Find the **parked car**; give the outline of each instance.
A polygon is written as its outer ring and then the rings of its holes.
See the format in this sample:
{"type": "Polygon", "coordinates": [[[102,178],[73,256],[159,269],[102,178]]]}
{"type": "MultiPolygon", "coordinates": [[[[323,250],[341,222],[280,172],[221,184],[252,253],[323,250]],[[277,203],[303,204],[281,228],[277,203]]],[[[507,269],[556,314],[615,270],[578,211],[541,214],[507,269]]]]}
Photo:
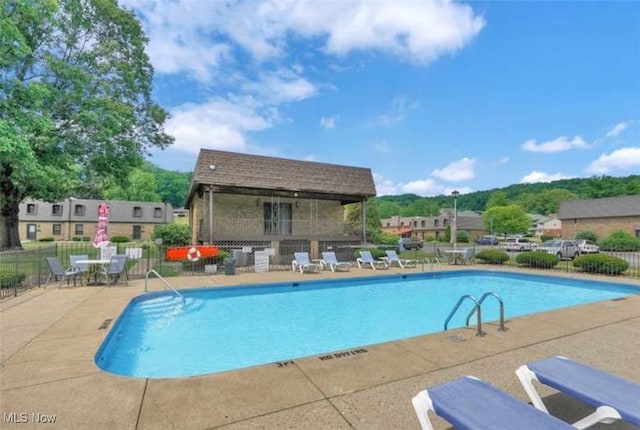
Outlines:
{"type": "Polygon", "coordinates": [[[577,240],[578,246],[581,254],[584,253],[598,253],[599,251],[599,246],[593,242],[592,241],[584,240],[577,240]]]}
{"type": "Polygon", "coordinates": [[[504,251],[528,251],[536,249],[536,244],[532,242],[526,238],[517,238],[511,237],[507,238],[503,245],[504,251]]]}
{"type": "Polygon", "coordinates": [[[418,250],[422,249],[423,245],[422,241],[416,238],[410,237],[406,237],[408,238],[401,238],[399,241],[398,251],[417,249],[418,250]]]}
{"type": "Polygon", "coordinates": [[[497,237],[493,236],[481,236],[476,239],[475,243],[479,245],[498,245],[499,241],[497,237]]]}
{"type": "Polygon", "coordinates": [[[573,240],[566,240],[554,239],[549,241],[545,242],[538,247],[537,250],[546,252],[557,256],[561,259],[573,259],[580,255],[581,252],[577,241],[573,240]]]}

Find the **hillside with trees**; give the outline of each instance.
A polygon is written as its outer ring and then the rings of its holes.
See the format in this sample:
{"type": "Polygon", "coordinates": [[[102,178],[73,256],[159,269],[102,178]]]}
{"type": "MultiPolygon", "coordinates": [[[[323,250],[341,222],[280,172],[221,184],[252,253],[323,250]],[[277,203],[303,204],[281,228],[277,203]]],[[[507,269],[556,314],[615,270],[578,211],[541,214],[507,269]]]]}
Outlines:
{"type": "MultiPolygon", "coordinates": [[[[516,184],[507,187],[462,194],[457,197],[457,206],[458,210],[484,211],[487,207],[514,204],[521,206],[527,213],[537,213],[546,215],[557,212],[562,201],[580,199],[623,196],[640,194],[640,175],[633,175],[625,177],[616,177],[604,176],[561,180],[548,183],[516,184]]],[[[437,214],[440,208],[453,207],[453,197],[443,195],[432,197],[423,197],[412,194],[405,194],[397,196],[382,196],[377,198],[379,217],[384,218],[395,215],[408,216],[427,216],[437,214]]]]}

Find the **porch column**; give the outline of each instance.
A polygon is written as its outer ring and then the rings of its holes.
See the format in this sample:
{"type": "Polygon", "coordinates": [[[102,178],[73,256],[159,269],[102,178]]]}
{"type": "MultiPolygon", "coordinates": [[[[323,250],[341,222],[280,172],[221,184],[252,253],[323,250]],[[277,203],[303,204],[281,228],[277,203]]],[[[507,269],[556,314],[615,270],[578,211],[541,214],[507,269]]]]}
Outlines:
{"type": "Polygon", "coordinates": [[[362,233],[363,243],[364,245],[367,241],[366,232],[366,197],[364,197],[362,201],[361,207],[362,213],[361,220],[362,218],[362,233]]]}
{"type": "Polygon", "coordinates": [[[209,240],[209,244],[213,244],[213,187],[211,184],[209,187],[209,240]]]}

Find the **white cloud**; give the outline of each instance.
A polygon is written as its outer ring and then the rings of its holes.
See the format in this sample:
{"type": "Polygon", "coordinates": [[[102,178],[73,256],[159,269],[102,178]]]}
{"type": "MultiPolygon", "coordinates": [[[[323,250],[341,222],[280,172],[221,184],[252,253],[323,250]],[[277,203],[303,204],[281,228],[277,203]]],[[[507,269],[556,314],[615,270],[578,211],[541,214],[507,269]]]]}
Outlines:
{"type": "Polygon", "coordinates": [[[504,165],[505,165],[510,161],[510,157],[509,156],[505,156],[501,158],[495,163],[495,164],[499,166],[504,165]]]}
{"type": "Polygon", "coordinates": [[[391,102],[389,110],[385,113],[376,117],[372,122],[372,125],[388,128],[397,125],[405,119],[411,111],[415,110],[420,104],[416,101],[410,101],[404,96],[396,96],[391,102]]]}
{"type": "Polygon", "coordinates": [[[241,86],[244,92],[252,94],[261,99],[264,103],[277,104],[300,101],[314,96],[317,92],[317,88],[306,79],[302,77],[294,70],[279,69],[279,70],[260,73],[259,77],[254,80],[248,80],[241,86]]]}
{"type": "Polygon", "coordinates": [[[388,142],[384,139],[380,139],[373,142],[372,147],[373,150],[380,153],[388,153],[389,151],[389,147],[388,142]]]}
{"type": "Polygon", "coordinates": [[[141,18],[150,39],[149,54],[158,73],[173,73],[186,72],[200,81],[211,80],[222,63],[238,56],[240,50],[260,62],[285,56],[291,38],[302,38],[310,42],[311,48],[332,55],[343,56],[353,51],[372,50],[383,52],[420,64],[428,64],[442,56],[460,50],[480,32],[486,23],[470,6],[447,1],[374,1],[360,0],[347,2],[297,1],[281,1],[269,0],[253,1],[213,2],[185,0],[121,0],[122,4],[134,9],[141,18]]]}
{"type": "Polygon", "coordinates": [[[555,153],[575,149],[587,148],[588,145],[581,136],[576,136],[570,140],[566,136],[562,136],[550,141],[544,142],[538,144],[535,139],[528,140],[521,145],[521,149],[528,152],[555,153]]]}
{"type": "Polygon", "coordinates": [[[622,122],[618,124],[608,132],[606,133],[606,137],[616,137],[621,134],[624,130],[628,128],[629,124],[629,122],[622,122]]]}
{"type": "Polygon", "coordinates": [[[175,137],[175,142],[171,149],[194,153],[198,153],[201,148],[241,151],[246,148],[247,144],[245,137],[245,132],[258,131],[270,128],[273,124],[274,119],[265,114],[259,112],[260,106],[251,98],[240,98],[235,100],[213,99],[201,105],[189,103],[178,107],[172,110],[172,116],[166,123],[166,131],[175,137]]]}
{"type": "Polygon", "coordinates": [[[435,182],[434,180],[429,178],[430,179],[423,179],[411,181],[401,185],[400,188],[403,193],[411,193],[424,196],[429,195],[435,195],[440,193],[443,187],[435,182]]]}
{"type": "Polygon", "coordinates": [[[334,116],[324,117],[323,115],[320,120],[320,124],[323,128],[328,129],[333,129],[335,128],[338,117],[334,116]]]}
{"type": "Polygon", "coordinates": [[[640,147],[628,147],[616,150],[608,154],[603,154],[596,160],[587,167],[587,172],[595,174],[605,174],[614,171],[625,171],[633,169],[640,169],[640,147]]]}
{"type": "Polygon", "coordinates": [[[468,193],[474,191],[468,187],[459,187],[455,188],[438,183],[433,178],[418,179],[402,183],[396,183],[380,174],[373,171],[374,181],[376,185],[377,195],[395,195],[407,193],[411,193],[422,196],[450,195],[455,190],[462,194],[468,193]]]}
{"type": "Polygon", "coordinates": [[[520,180],[520,183],[531,183],[550,182],[558,180],[567,179],[571,178],[571,176],[566,175],[562,173],[557,173],[551,174],[534,170],[520,180]]]}
{"type": "Polygon", "coordinates": [[[451,182],[463,181],[471,179],[475,177],[474,169],[476,160],[471,158],[466,157],[464,158],[453,162],[441,169],[436,169],[432,171],[432,175],[440,179],[451,182]]]}

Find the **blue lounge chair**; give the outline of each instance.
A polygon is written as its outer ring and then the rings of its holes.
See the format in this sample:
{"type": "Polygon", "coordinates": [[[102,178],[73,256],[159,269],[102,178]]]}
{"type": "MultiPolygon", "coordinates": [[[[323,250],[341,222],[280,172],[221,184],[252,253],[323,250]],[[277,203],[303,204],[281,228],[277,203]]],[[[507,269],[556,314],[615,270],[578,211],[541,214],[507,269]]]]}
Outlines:
{"type": "Polygon", "coordinates": [[[417,260],[405,259],[401,259],[397,254],[395,250],[386,250],[385,253],[390,266],[396,263],[400,268],[411,267],[416,267],[417,263],[417,260]]]}
{"type": "Polygon", "coordinates": [[[294,271],[298,270],[302,273],[307,272],[319,272],[320,268],[318,264],[312,263],[310,262],[308,252],[295,252],[294,255],[294,259],[292,262],[292,270],[294,271]]]}
{"type": "Polygon", "coordinates": [[[610,423],[620,419],[631,423],[640,426],[640,384],[622,378],[561,356],[556,356],[523,365],[515,372],[535,407],[542,411],[547,412],[546,408],[532,383],[535,380],[583,402],[597,409],[594,413],[573,424],[577,428],[587,428],[599,422],[610,423]]]}
{"type": "Polygon", "coordinates": [[[423,430],[434,430],[427,413],[430,410],[453,425],[458,430],[462,429],[475,430],[506,430],[519,429],[536,430],[575,429],[567,423],[540,411],[483,381],[471,376],[467,376],[421,391],[411,400],[423,430]]]}
{"type": "Polygon", "coordinates": [[[389,265],[387,261],[379,260],[374,260],[374,259],[370,251],[360,250],[360,257],[356,259],[357,264],[359,268],[362,268],[362,265],[369,266],[374,270],[377,268],[388,269],[389,265]]]}
{"type": "Polygon", "coordinates": [[[323,260],[322,259],[323,264],[329,267],[332,272],[339,271],[350,271],[350,262],[339,262],[334,252],[322,252],[323,260]]]}

